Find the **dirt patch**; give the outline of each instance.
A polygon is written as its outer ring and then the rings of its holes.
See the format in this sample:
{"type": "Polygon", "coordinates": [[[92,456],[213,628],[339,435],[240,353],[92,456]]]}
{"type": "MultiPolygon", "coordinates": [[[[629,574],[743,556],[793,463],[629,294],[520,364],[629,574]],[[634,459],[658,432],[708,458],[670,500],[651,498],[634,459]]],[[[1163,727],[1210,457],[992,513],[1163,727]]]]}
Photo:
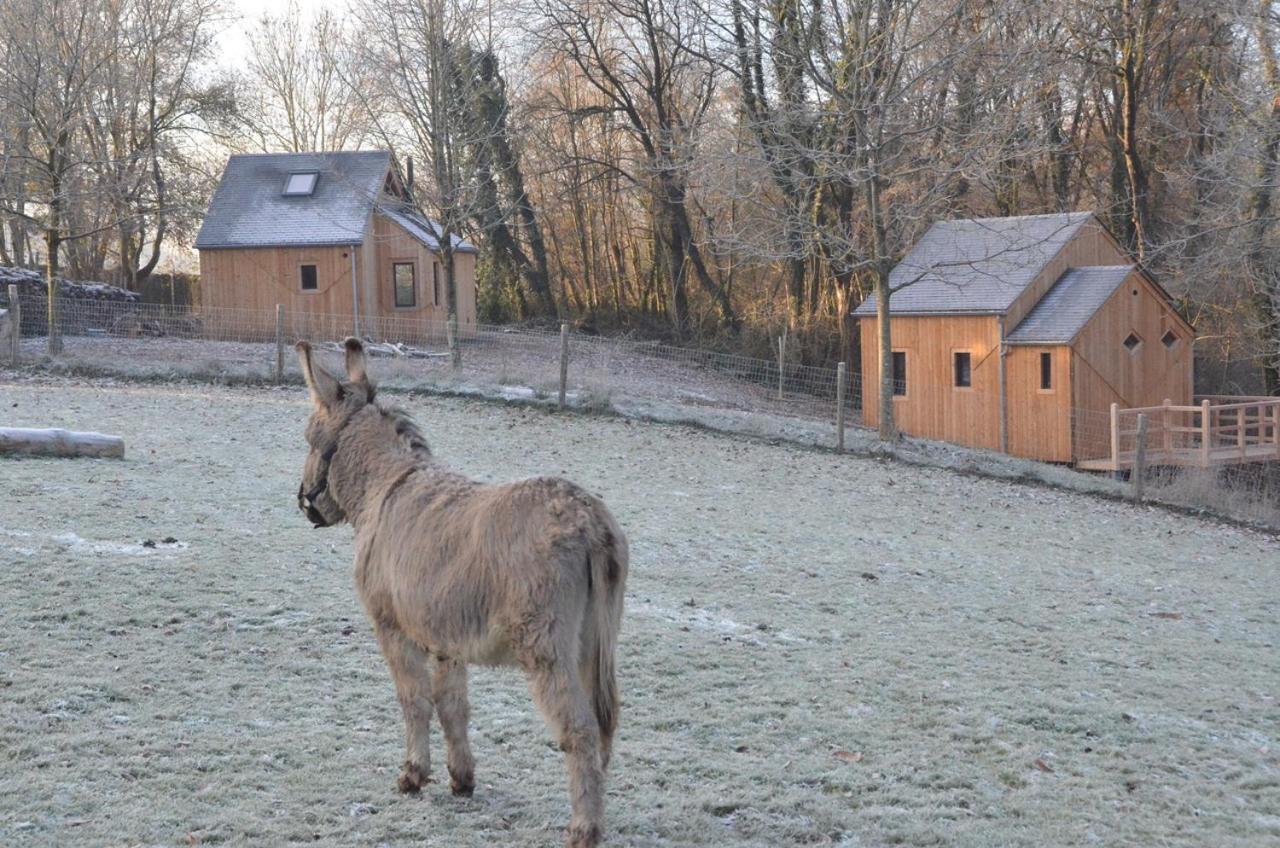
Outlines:
{"type": "MultiPolygon", "coordinates": [[[[1263,844],[1280,837],[1278,542],[1239,528],[1044,488],[723,437],[686,427],[564,415],[465,400],[403,396],[439,455],[479,478],[563,473],[605,497],[632,538],[633,562],[620,655],[624,710],[609,792],[609,844],[641,846],[1263,844]]],[[[8,425],[94,429],[127,437],[127,460],[0,460],[5,507],[0,520],[0,740],[10,764],[0,775],[0,843],[19,845],[347,844],[555,845],[568,815],[562,761],[514,672],[477,670],[471,682],[478,785],[474,800],[455,801],[438,782],[414,800],[393,792],[402,752],[399,707],[350,583],[350,530],[313,531],[292,503],[302,459],[303,391],[46,381],[0,387],[0,418],[8,425]]]]}

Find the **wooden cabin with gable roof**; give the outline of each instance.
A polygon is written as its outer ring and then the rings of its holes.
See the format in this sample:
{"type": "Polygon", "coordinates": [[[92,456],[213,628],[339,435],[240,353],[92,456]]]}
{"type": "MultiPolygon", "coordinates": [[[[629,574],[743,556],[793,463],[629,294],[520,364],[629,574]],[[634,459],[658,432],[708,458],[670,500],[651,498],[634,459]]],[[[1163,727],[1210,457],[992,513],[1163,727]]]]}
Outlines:
{"type": "MultiPolygon", "coordinates": [[[[1010,453],[1016,456],[1055,462],[1082,462],[1107,455],[1111,448],[1111,408],[1192,404],[1194,329],[1177,312],[1168,293],[1129,257],[1092,212],[1003,218],[936,222],[891,273],[891,285],[903,287],[890,300],[895,425],[907,434],[1010,453]]],[[[870,298],[852,313],[860,322],[864,421],[875,427],[879,405],[878,318],[870,298]]]]}
{"type": "MultiPolygon", "coordinates": [[[[277,303],[291,316],[328,316],[345,333],[358,326],[362,335],[409,341],[395,337],[420,326],[442,326],[447,316],[447,292],[440,250],[439,227],[418,211],[390,151],[371,151],[234,155],[229,158],[195,243],[200,255],[201,303],[205,310],[247,310],[242,319],[273,315],[277,303]]],[[[476,323],[475,246],[455,237],[454,252],[459,328],[464,333],[476,323]]]]}

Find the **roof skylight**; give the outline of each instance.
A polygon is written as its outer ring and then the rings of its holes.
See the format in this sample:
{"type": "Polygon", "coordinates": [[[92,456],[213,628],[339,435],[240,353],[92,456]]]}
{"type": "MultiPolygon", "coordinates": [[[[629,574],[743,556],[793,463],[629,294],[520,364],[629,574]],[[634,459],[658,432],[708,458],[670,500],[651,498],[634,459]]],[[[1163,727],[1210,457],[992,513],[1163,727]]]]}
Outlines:
{"type": "Polygon", "coordinates": [[[318,172],[312,171],[294,172],[288,176],[282,194],[284,196],[309,196],[313,194],[318,178],[318,172]]]}

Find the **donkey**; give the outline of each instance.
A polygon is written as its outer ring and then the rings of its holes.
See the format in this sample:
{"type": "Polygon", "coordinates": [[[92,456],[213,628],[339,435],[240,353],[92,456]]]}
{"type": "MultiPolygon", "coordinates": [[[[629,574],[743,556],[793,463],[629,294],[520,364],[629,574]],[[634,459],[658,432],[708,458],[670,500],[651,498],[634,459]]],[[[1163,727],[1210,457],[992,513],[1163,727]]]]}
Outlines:
{"type": "Polygon", "coordinates": [[[533,699],[566,754],[572,812],[565,843],[572,848],[592,848],[602,837],[605,775],[619,713],[614,654],[622,613],[629,550],[623,533],[602,501],[566,480],[543,477],[496,485],[478,483],[452,471],[434,458],[419,430],[402,411],[377,402],[360,340],[345,340],[346,380],[334,376],[314,361],[312,348],[305,340],[295,346],[314,406],[305,434],[310,447],[298,496],[299,506],[317,528],[349,521],[355,529],[355,584],[393,678],[405,722],[407,755],[397,786],[402,792],[415,794],[430,780],[429,721],[436,710],[446,742],[451,791],[469,797],[475,786],[473,760],[468,741],[467,664],[517,665],[527,674],[533,699]]]}

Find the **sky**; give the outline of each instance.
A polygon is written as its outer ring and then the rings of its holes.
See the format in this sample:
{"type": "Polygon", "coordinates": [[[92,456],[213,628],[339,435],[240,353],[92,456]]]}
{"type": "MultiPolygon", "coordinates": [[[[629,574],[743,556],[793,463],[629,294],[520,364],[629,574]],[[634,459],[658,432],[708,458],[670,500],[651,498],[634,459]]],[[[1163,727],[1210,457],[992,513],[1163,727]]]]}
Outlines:
{"type": "MultiPolygon", "coordinates": [[[[248,30],[264,15],[279,17],[289,10],[289,0],[227,0],[227,9],[232,17],[239,17],[239,21],[234,21],[221,34],[218,39],[221,54],[220,63],[228,68],[243,68],[250,50],[248,30]]],[[[325,7],[341,7],[344,3],[322,0],[295,0],[302,14],[308,18],[317,11],[325,7]]]]}

